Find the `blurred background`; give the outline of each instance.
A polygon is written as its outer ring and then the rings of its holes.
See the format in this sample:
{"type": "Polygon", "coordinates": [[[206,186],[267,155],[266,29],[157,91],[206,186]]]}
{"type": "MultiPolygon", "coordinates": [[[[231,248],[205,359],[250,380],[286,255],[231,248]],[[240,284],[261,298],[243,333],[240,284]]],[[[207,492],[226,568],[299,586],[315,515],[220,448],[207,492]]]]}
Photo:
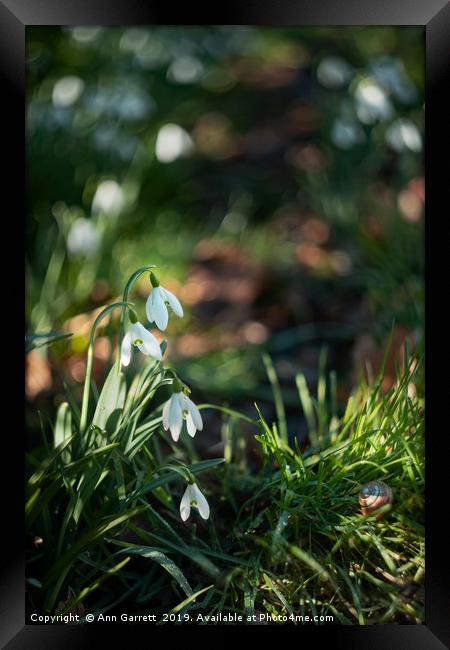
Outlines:
{"type": "MultiPolygon", "coordinates": [[[[192,387],[195,402],[226,403],[254,416],[254,401],[259,403],[269,420],[274,413],[262,352],[270,354],[283,391],[289,430],[301,439],[306,426],[299,408],[294,376],[303,371],[313,390],[321,364],[334,372],[339,404],[344,402],[363,369],[377,372],[390,334],[392,343],[386,371],[386,387],[394,380],[395,360],[405,343],[420,345],[423,327],[423,222],[424,200],[423,153],[424,52],[422,27],[271,28],[239,26],[209,27],[27,27],[27,333],[72,333],[48,346],[34,347],[27,356],[28,432],[32,436],[43,418],[52,418],[69,385],[75,397],[81,392],[90,326],[104,304],[119,299],[127,278],[139,265],[157,263],[161,283],[178,295],[187,312],[183,320],[172,317],[167,332],[169,343],[166,357],[192,387]]],[[[100,332],[95,346],[94,377],[100,384],[114,353],[118,323],[113,318],[100,332]]],[[[141,320],[150,285],[147,274],[137,283],[134,297],[141,320]]],[[[197,442],[215,453],[221,437],[212,412],[209,433],[197,442]]]]}

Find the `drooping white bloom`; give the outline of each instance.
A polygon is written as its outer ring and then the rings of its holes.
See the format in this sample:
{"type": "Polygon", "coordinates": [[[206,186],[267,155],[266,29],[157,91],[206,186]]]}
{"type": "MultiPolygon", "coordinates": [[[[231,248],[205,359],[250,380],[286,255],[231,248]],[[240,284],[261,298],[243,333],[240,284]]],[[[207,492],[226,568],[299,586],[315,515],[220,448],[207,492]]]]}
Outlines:
{"type": "Polygon", "coordinates": [[[161,331],[163,331],[167,328],[169,314],[168,313],[168,307],[169,305],[177,316],[182,317],[183,315],[183,310],[181,304],[175,295],[160,285],[153,273],[151,275],[152,289],[146,303],[146,310],[147,316],[150,322],[154,322],[161,331]]]}
{"type": "Polygon", "coordinates": [[[173,440],[177,442],[179,438],[183,424],[183,420],[186,420],[187,430],[190,436],[193,438],[197,430],[203,430],[203,422],[198,408],[184,392],[180,391],[173,393],[171,397],[166,403],[163,409],[163,426],[165,430],[170,429],[173,440]]]}
{"type": "Polygon", "coordinates": [[[165,124],[158,132],[155,145],[155,155],[159,162],[164,163],[170,163],[181,157],[189,154],[194,148],[193,142],[189,134],[183,128],[176,124],[165,124]]]}
{"type": "Polygon", "coordinates": [[[374,79],[368,78],[363,78],[357,85],[355,89],[356,110],[358,118],[365,124],[373,124],[378,121],[382,121],[390,119],[394,112],[393,106],[386,90],[374,79]]]}
{"type": "Polygon", "coordinates": [[[65,108],[75,103],[82,93],[85,85],[82,79],[76,76],[71,75],[60,78],[53,87],[52,97],[53,105],[56,107],[61,107],[65,108]]]}
{"type": "Polygon", "coordinates": [[[120,185],[114,180],[106,180],[99,184],[95,193],[92,203],[92,211],[95,213],[104,213],[110,216],[117,216],[122,210],[124,203],[124,192],[120,185]]]}
{"type": "Polygon", "coordinates": [[[331,56],[323,59],[317,69],[317,76],[320,83],[324,86],[331,89],[338,89],[344,87],[349,82],[353,75],[353,69],[345,60],[339,57],[331,56]]]}
{"type": "Polygon", "coordinates": [[[190,515],[191,507],[196,507],[204,520],[209,519],[210,511],[209,505],[205,497],[196,484],[194,483],[188,485],[180,503],[180,513],[182,521],[186,521],[190,515]]]}
{"type": "Polygon", "coordinates": [[[402,118],[398,118],[386,129],[385,138],[390,147],[399,152],[408,150],[418,152],[422,150],[422,140],[421,135],[416,125],[410,120],[402,118]]]}
{"type": "Polygon", "coordinates": [[[67,247],[70,254],[74,257],[84,255],[89,256],[95,253],[99,248],[101,241],[99,233],[94,222],[88,219],[79,216],[71,225],[67,238],[67,247]]]}
{"type": "Polygon", "coordinates": [[[154,335],[149,332],[139,321],[131,324],[122,342],[121,357],[121,362],[123,366],[128,366],[131,358],[131,348],[134,344],[143,354],[148,355],[158,360],[162,359],[161,349],[157,340],[154,335]]]}

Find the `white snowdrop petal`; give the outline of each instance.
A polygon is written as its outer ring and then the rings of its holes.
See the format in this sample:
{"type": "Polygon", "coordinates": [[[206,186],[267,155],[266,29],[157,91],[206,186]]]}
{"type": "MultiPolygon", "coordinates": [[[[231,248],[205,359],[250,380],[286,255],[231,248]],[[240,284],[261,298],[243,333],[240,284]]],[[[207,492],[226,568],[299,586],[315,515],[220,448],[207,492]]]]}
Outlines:
{"type": "Polygon", "coordinates": [[[137,322],[131,326],[130,330],[132,339],[132,343],[134,343],[143,354],[152,356],[158,360],[162,359],[161,349],[156,338],[139,322],[137,322]],[[134,341],[139,341],[135,343],[134,341]]]}
{"type": "Polygon", "coordinates": [[[167,328],[168,320],[168,311],[167,307],[165,303],[159,287],[154,287],[152,290],[152,294],[154,294],[152,304],[152,319],[160,330],[163,331],[167,328]]]}
{"type": "Polygon", "coordinates": [[[131,324],[130,328],[129,329],[131,336],[132,340],[132,344],[136,339],[142,339],[142,330],[146,331],[145,330],[145,328],[138,322],[131,324]]]}
{"type": "Polygon", "coordinates": [[[177,421],[178,422],[171,422],[169,426],[169,429],[173,440],[176,442],[178,441],[181,431],[182,427],[182,423],[177,421]]]}
{"type": "Polygon", "coordinates": [[[130,362],[131,356],[131,336],[130,332],[127,332],[122,341],[121,356],[121,362],[124,367],[128,366],[130,362]]]}
{"type": "Polygon", "coordinates": [[[169,302],[169,304],[176,315],[180,317],[183,317],[184,312],[181,304],[177,297],[173,293],[166,289],[162,289],[163,295],[165,299],[169,302]]]}
{"type": "Polygon", "coordinates": [[[153,290],[152,290],[149,295],[146,302],[146,312],[147,318],[151,324],[153,321],[153,302],[154,294],[153,290]]]}
{"type": "Polygon", "coordinates": [[[177,393],[173,393],[171,400],[171,404],[169,412],[169,426],[172,437],[175,442],[178,441],[181,431],[183,420],[182,414],[182,410],[179,399],[177,393]]]}
{"type": "Polygon", "coordinates": [[[191,508],[190,504],[191,500],[191,487],[192,486],[188,485],[181,500],[180,505],[180,515],[182,520],[185,521],[189,518],[191,508]]]}
{"type": "Polygon", "coordinates": [[[169,427],[169,414],[171,403],[171,397],[165,404],[162,412],[163,424],[164,429],[167,430],[169,427]]]}
{"type": "Polygon", "coordinates": [[[161,349],[156,337],[142,326],[141,337],[143,341],[143,345],[139,346],[142,352],[153,357],[158,360],[162,359],[161,349]]]}
{"type": "Polygon", "coordinates": [[[193,484],[193,497],[197,502],[197,507],[200,514],[203,519],[208,519],[210,514],[210,510],[209,505],[205,497],[196,484],[193,484]]]}
{"type": "Polygon", "coordinates": [[[198,407],[194,404],[190,398],[186,396],[186,405],[194,423],[196,428],[201,431],[203,428],[203,422],[198,407]]]}
{"type": "Polygon", "coordinates": [[[194,437],[197,430],[197,429],[193,421],[192,417],[190,413],[188,413],[186,420],[187,429],[188,433],[191,437],[194,437]]]}

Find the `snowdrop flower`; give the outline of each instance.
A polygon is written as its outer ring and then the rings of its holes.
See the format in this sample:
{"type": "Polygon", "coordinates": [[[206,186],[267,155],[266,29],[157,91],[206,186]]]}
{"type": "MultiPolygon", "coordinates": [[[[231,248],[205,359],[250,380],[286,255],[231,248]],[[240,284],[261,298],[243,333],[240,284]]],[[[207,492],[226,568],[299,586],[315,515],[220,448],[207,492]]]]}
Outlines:
{"type": "Polygon", "coordinates": [[[196,507],[198,510],[201,516],[205,520],[209,518],[210,510],[209,505],[205,497],[195,483],[188,484],[180,504],[180,513],[182,521],[186,521],[190,515],[191,507],[196,507]]]}
{"type": "Polygon", "coordinates": [[[394,112],[393,106],[384,88],[373,79],[365,78],[358,83],[355,90],[356,109],[359,120],[366,124],[373,124],[378,121],[382,121],[391,118],[394,112]]]}
{"type": "Polygon", "coordinates": [[[418,152],[422,150],[422,139],[419,131],[413,122],[407,119],[400,118],[394,121],[387,129],[385,134],[385,138],[390,147],[399,152],[408,150],[418,152]]]}
{"type": "Polygon", "coordinates": [[[183,424],[183,420],[186,420],[187,430],[190,436],[194,437],[196,430],[203,430],[203,422],[198,408],[186,394],[182,391],[181,384],[177,378],[173,383],[174,391],[171,397],[166,403],[163,409],[163,426],[165,430],[170,429],[173,440],[177,442],[179,438],[183,424]]]}
{"type": "Polygon", "coordinates": [[[187,155],[193,150],[194,146],[193,142],[189,134],[177,124],[165,124],[159,131],[156,139],[155,150],[155,155],[159,162],[164,163],[169,163],[173,162],[179,158],[187,155]]]}
{"type": "Polygon", "coordinates": [[[344,150],[349,150],[354,146],[365,141],[365,135],[363,130],[359,123],[355,120],[344,118],[340,118],[334,121],[331,131],[331,139],[336,146],[344,150]]]}
{"type": "Polygon", "coordinates": [[[339,57],[330,56],[323,59],[317,69],[317,76],[320,83],[324,86],[331,89],[338,89],[343,87],[349,82],[353,75],[353,71],[350,65],[343,59],[339,57]]]}
{"type": "Polygon", "coordinates": [[[158,328],[162,331],[166,329],[168,321],[168,307],[169,305],[177,316],[183,317],[183,310],[181,304],[174,294],[160,286],[159,282],[155,275],[151,272],[150,277],[152,285],[152,290],[147,300],[146,307],[147,316],[150,322],[155,322],[158,328]]]}
{"type": "Polygon", "coordinates": [[[134,344],[143,354],[148,355],[158,360],[162,359],[161,349],[157,340],[154,335],[149,332],[141,323],[137,321],[136,315],[130,309],[129,314],[131,324],[128,331],[124,337],[122,342],[121,357],[121,362],[123,366],[128,366],[131,358],[131,348],[134,344]]]}
{"type": "Polygon", "coordinates": [[[100,236],[95,225],[91,220],[81,217],[73,222],[70,228],[67,239],[67,247],[70,254],[75,257],[83,255],[90,256],[98,250],[100,245],[100,236]]]}

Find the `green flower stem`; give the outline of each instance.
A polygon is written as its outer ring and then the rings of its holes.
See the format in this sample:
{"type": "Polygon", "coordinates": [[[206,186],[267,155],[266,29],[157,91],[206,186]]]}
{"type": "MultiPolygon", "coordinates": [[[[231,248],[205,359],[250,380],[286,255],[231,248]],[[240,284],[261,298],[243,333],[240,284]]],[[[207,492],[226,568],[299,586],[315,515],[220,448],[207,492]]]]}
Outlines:
{"type": "Polygon", "coordinates": [[[88,406],[89,400],[90,385],[92,373],[93,354],[95,334],[97,328],[102,319],[114,309],[117,307],[125,307],[133,304],[125,302],[117,302],[109,305],[99,314],[95,320],[91,329],[87,358],[87,362],[85,379],[83,393],[82,407],[80,421],[80,433],[83,434],[86,428],[88,406]]]}
{"type": "Polygon", "coordinates": [[[193,473],[189,469],[186,465],[182,464],[183,465],[178,466],[171,464],[167,464],[161,469],[170,470],[180,475],[187,483],[191,484],[196,483],[195,477],[193,473]]]}
{"type": "Polygon", "coordinates": [[[177,381],[180,386],[180,388],[178,388],[176,392],[179,390],[184,389],[190,394],[191,390],[187,384],[180,379],[177,373],[172,367],[168,366],[169,367],[165,367],[165,375],[167,375],[171,374],[173,378],[172,383],[175,389],[176,384],[177,381]]]}
{"type": "Polygon", "coordinates": [[[152,268],[156,268],[156,265],[146,265],[141,267],[131,275],[126,284],[124,289],[123,296],[123,307],[120,319],[119,335],[118,344],[118,353],[116,362],[120,367],[120,361],[123,337],[124,337],[125,322],[125,318],[126,310],[125,305],[127,304],[129,293],[133,285],[140,276],[145,272],[152,268]]]}

